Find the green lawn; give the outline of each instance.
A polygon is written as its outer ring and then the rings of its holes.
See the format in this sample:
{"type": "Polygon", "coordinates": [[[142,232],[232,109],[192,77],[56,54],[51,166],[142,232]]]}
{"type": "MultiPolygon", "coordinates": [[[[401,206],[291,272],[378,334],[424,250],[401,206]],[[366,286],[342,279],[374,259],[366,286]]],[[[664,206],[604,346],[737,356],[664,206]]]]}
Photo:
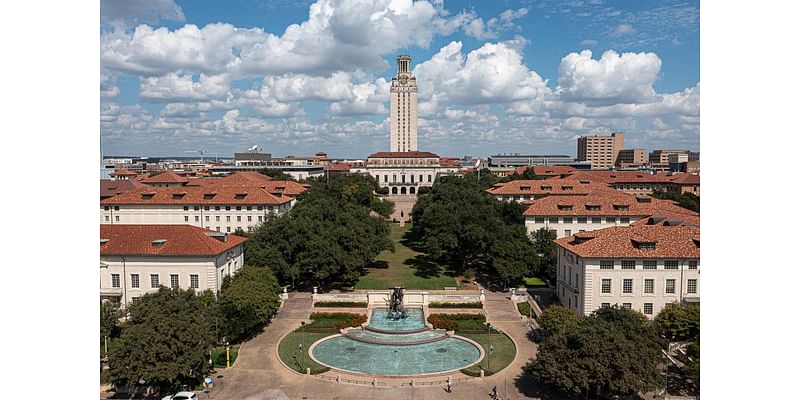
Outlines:
{"type": "Polygon", "coordinates": [[[414,250],[408,246],[415,247],[409,231],[411,224],[402,227],[398,224],[392,224],[390,236],[395,243],[395,252],[384,251],[376,257],[376,266],[367,269],[367,274],[361,277],[355,288],[360,289],[385,289],[400,285],[410,289],[424,289],[431,290],[457,286],[454,273],[446,267],[432,260],[425,254],[414,250]]]}
{"type": "Polygon", "coordinates": [[[471,367],[461,370],[466,374],[474,376],[479,376],[481,367],[485,370],[487,375],[493,374],[505,368],[513,361],[516,351],[515,347],[511,339],[504,334],[500,333],[485,334],[460,333],[460,335],[475,341],[481,345],[487,355],[481,362],[471,367]],[[488,356],[489,344],[494,348],[492,354],[488,356]]]}
{"type": "Polygon", "coordinates": [[[311,344],[324,337],[331,336],[331,333],[316,333],[295,331],[286,336],[279,344],[278,352],[280,357],[285,364],[298,372],[305,373],[305,368],[311,368],[312,374],[320,374],[330,369],[315,362],[308,354],[308,349],[311,344]],[[302,357],[298,346],[303,343],[303,353],[302,357]]]}
{"type": "Polygon", "coordinates": [[[530,277],[528,278],[524,278],[524,286],[522,287],[530,287],[547,286],[546,282],[540,278],[536,277],[530,277]]]}

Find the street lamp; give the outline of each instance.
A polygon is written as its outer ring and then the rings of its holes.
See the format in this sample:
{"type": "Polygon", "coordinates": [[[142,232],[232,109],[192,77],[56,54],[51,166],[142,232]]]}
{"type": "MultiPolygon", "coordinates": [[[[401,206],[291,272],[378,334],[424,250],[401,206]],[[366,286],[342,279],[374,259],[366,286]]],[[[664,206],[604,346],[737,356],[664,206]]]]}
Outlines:
{"type": "Polygon", "coordinates": [[[304,354],[303,350],[304,340],[304,329],[305,321],[301,321],[301,342],[299,346],[299,350],[301,354],[301,368],[303,368],[304,364],[304,354]]]}
{"type": "Polygon", "coordinates": [[[225,342],[226,346],[226,368],[230,368],[230,349],[229,342],[227,341],[225,342]]]}
{"type": "Polygon", "coordinates": [[[489,372],[490,366],[490,356],[493,350],[493,347],[491,343],[491,325],[488,321],[486,324],[487,328],[487,340],[489,344],[489,352],[487,355],[487,373],[489,372]]]}

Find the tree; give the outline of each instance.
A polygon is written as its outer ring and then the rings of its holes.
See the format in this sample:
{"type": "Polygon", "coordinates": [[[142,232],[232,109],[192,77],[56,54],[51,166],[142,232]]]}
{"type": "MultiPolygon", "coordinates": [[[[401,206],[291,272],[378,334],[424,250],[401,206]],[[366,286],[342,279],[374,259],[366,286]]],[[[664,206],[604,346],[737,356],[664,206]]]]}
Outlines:
{"type": "Polygon", "coordinates": [[[498,237],[491,246],[489,252],[492,265],[499,275],[507,282],[515,282],[531,274],[536,256],[535,249],[526,236],[524,225],[515,226],[509,225],[501,229],[498,233],[498,237]]]}
{"type": "Polygon", "coordinates": [[[548,307],[543,311],[541,316],[537,320],[538,323],[542,332],[545,337],[561,334],[572,330],[577,327],[579,320],[578,315],[572,310],[563,306],[554,304],[548,307]]]}
{"type": "Polygon", "coordinates": [[[207,313],[207,309],[193,290],[171,289],[162,286],[158,292],[150,293],[143,296],[129,307],[129,320],[109,357],[109,369],[111,381],[121,385],[136,384],[140,379],[151,385],[167,388],[183,383],[197,383],[205,373],[208,351],[214,344],[211,326],[207,313]]]}
{"type": "Polygon", "coordinates": [[[700,383],[700,337],[699,335],[694,338],[693,342],[688,345],[687,350],[687,355],[692,359],[684,366],[683,371],[686,375],[692,378],[698,387],[700,383]]]}
{"type": "Polygon", "coordinates": [[[280,288],[274,273],[268,267],[257,267],[248,265],[239,270],[232,278],[229,285],[220,292],[219,299],[219,310],[224,320],[224,336],[230,341],[235,341],[245,337],[256,329],[267,323],[277,310],[280,304],[279,296],[280,288]]]}
{"type": "Polygon", "coordinates": [[[666,191],[654,190],[652,194],[654,198],[670,200],[677,202],[679,206],[696,212],[700,212],[700,197],[692,193],[686,193],[678,194],[670,191],[666,191]]]}
{"type": "Polygon", "coordinates": [[[107,342],[108,338],[115,336],[118,330],[118,321],[121,315],[118,307],[109,301],[101,301],[100,306],[100,338],[104,345],[104,350],[107,354],[107,342]]]}
{"type": "Polygon", "coordinates": [[[674,302],[667,304],[655,318],[659,333],[665,337],[669,338],[684,339],[692,338],[700,334],[700,307],[696,304],[682,304],[674,302]]]}
{"type": "Polygon", "coordinates": [[[526,370],[542,383],[571,396],[592,391],[609,395],[626,395],[641,391],[647,391],[658,386],[661,381],[657,365],[661,357],[659,346],[652,331],[647,329],[636,312],[624,309],[613,309],[609,312],[595,313],[587,317],[581,317],[576,327],[568,330],[563,330],[545,338],[540,344],[538,356],[526,366],[526,370]]]}
{"type": "Polygon", "coordinates": [[[557,245],[553,242],[556,238],[556,231],[543,228],[532,233],[531,238],[534,244],[534,248],[537,255],[536,264],[535,268],[539,276],[546,279],[551,283],[556,281],[557,255],[557,245]]]}

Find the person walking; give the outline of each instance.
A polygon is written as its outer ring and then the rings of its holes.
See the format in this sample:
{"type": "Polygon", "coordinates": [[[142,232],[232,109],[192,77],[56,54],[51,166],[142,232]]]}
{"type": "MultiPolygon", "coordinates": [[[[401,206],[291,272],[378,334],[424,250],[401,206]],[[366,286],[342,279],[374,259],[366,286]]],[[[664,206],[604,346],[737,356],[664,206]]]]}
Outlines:
{"type": "Polygon", "coordinates": [[[449,375],[447,378],[447,392],[450,393],[452,392],[451,387],[451,379],[449,375]]]}
{"type": "Polygon", "coordinates": [[[494,386],[490,395],[492,400],[498,400],[497,389],[497,388],[498,387],[494,386]]]}

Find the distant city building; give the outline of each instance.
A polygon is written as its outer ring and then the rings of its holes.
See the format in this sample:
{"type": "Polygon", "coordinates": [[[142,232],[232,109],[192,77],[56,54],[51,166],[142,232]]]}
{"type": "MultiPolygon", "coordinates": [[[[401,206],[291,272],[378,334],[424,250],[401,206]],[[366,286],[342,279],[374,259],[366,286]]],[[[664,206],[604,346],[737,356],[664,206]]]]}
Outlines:
{"type": "Polygon", "coordinates": [[[238,166],[259,165],[263,165],[272,161],[272,155],[269,153],[247,152],[245,153],[234,153],[234,165],[238,166]]]}
{"type": "MultiPolygon", "coordinates": [[[[649,153],[649,162],[652,164],[657,164],[668,165],[670,155],[678,155],[683,154],[687,155],[690,153],[689,150],[654,150],[649,153]]],[[[698,159],[699,161],[699,153],[695,153],[698,159]]],[[[692,161],[697,161],[696,159],[692,161]]],[[[688,159],[685,161],[689,161],[688,159]]]]}
{"type": "Polygon", "coordinates": [[[415,76],[411,72],[411,57],[407,55],[399,55],[397,59],[397,73],[392,79],[390,90],[390,152],[414,152],[418,150],[417,139],[418,120],[417,115],[417,85],[415,76]]]}
{"type": "Polygon", "coordinates": [[[246,238],[187,225],[100,225],[100,298],[125,307],[147,293],[157,291],[161,286],[194,290],[199,293],[208,289],[218,293],[225,276],[232,275],[244,265],[244,244],[246,238]]]}
{"type": "Polygon", "coordinates": [[[680,173],[670,176],[669,179],[670,183],[668,187],[669,191],[680,194],[687,193],[691,193],[697,196],[700,196],[700,175],[689,173],[680,173]]]}
{"type": "Polygon", "coordinates": [[[557,278],[556,293],[562,305],[571,309],[579,315],[587,315],[601,307],[617,306],[638,311],[652,320],[668,304],[673,302],[700,303],[700,226],[683,225],[675,226],[655,224],[611,228],[577,233],[554,241],[558,247],[557,278]]]}
{"type": "Polygon", "coordinates": [[[564,155],[523,155],[517,153],[513,154],[503,154],[493,155],[488,157],[488,167],[501,167],[505,168],[510,167],[533,166],[555,166],[553,165],[568,166],[573,164],[577,161],[570,156],[564,155]]]}
{"type": "Polygon", "coordinates": [[[624,148],[624,134],[621,132],[611,133],[611,136],[599,136],[599,135],[579,137],[577,147],[577,161],[589,161],[592,165],[592,169],[608,169],[614,166],[620,151],[624,148]]]}
{"type": "Polygon", "coordinates": [[[624,149],[619,151],[615,164],[616,167],[625,167],[633,165],[638,166],[646,164],[648,160],[647,157],[647,153],[646,149],[624,149]]]}

